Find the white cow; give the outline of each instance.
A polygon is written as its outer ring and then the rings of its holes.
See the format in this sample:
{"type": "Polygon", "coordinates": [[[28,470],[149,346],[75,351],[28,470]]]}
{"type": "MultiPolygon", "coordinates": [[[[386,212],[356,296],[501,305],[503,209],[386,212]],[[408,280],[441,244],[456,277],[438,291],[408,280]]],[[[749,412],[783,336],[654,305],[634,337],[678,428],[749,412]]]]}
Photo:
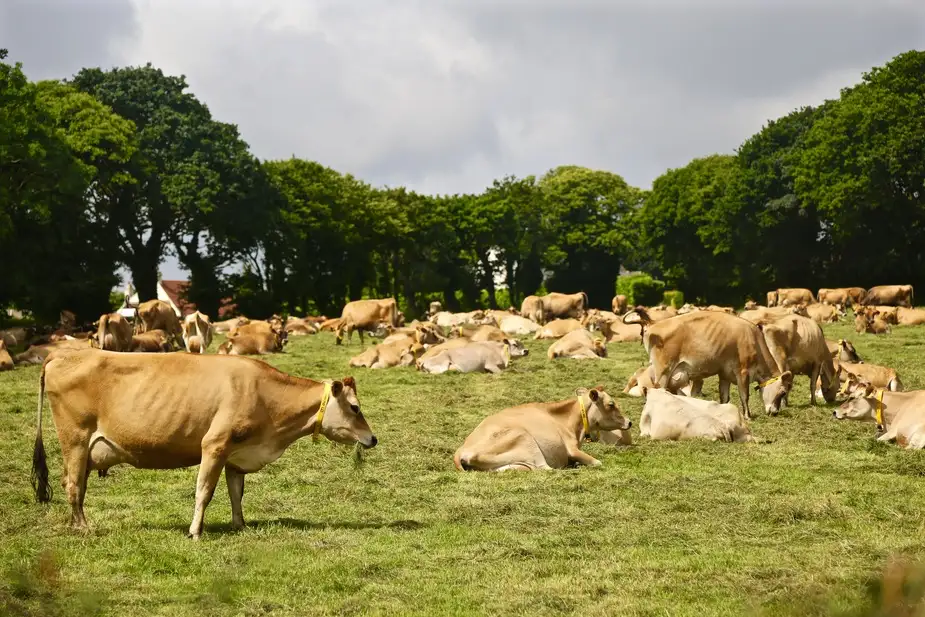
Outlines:
{"type": "Polygon", "coordinates": [[[724,404],[701,399],[675,395],[663,389],[651,389],[644,388],[643,393],[646,399],[640,422],[640,435],[649,437],[654,440],[673,440],[706,439],[713,441],[746,442],[754,440],[736,405],[729,403],[724,404]]]}

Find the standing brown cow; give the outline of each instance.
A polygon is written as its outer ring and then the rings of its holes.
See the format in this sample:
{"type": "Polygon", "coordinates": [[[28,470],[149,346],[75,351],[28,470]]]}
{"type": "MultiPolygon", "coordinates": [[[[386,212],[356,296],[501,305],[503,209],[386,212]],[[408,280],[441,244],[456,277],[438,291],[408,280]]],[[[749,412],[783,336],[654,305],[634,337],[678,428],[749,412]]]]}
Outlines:
{"type": "Polygon", "coordinates": [[[381,299],[363,300],[349,302],[343,309],[341,317],[343,321],[337,326],[335,343],[341,345],[345,332],[349,343],[352,339],[352,332],[357,331],[361,341],[364,345],[364,332],[375,332],[381,325],[390,326],[394,328],[399,327],[399,316],[396,299],[392,298],[381,299]]]}
{"type": "Polygon", "coordinates": [[[910,285],[888,285],[884,286],[878,286],[870,288],[865,295],[862,303],[869,306],[874,305],[897,306],[912,308],[914,300],[913,287],[910,285]]]}
{"type": "Polygon", "coordinates": [[[100,316],[97,334],[97,341],[100,349],[111,351],[124,352],[128,352],[132,350],[132,326],[118,311],[100,316]]]}
{"type": "Polygon", "coordinates": [[[148,331],[157,329],[164,330],[178,348],[185,348],[182,336],[182,329],[179,319],[174,311],[168,303],[161,300],[151,300],[142,303],[137,307],[136,333],[140,334],[148,331]]]}
{"type": "Polygon", "coordinates": [[[777,301],[780,306],[786,306],[802,304],[807,305],[814,303],[816,301],[815,297],[809,289],[801,288],[779,288],[777,291],[777,301]]]}

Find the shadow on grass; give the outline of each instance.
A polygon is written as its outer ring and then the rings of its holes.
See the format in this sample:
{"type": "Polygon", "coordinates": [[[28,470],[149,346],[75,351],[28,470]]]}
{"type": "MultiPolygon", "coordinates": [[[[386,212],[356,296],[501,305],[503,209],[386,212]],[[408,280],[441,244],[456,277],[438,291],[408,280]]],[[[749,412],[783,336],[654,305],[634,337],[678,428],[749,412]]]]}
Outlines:
{"type": "MultiPolygon", "coordinates": [[[[288,518],[282,518],[273,520],[259,520],[247,521],[245,529],[257,529],[278,527],[301,530],[341,529],[352,530],[389,529],[400,531],[415,531],[423,528],[428,525],[415,520],[373,521],[364,522],[356,521],[322,522],[288,518]]],[[[230,522],[207,523],[204,529],[204,533],[221,534],[232,534],[237,533],[231,526],[230,522]]],[[[188,523],[177,523],[164,524],[143,524],[142,528],[150,530],[188,531],[188,523]]]]}

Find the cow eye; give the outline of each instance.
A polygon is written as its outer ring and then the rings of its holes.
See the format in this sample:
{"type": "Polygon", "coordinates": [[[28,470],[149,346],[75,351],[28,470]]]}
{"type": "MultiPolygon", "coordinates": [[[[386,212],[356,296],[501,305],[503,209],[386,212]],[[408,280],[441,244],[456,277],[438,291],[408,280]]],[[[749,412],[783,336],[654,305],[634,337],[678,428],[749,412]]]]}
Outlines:
{"type": "Polygon", "coordinates": [[[351,404],[350,406],[351,410],[355,413],[359,413],[359,406],[354,404],[351,404]]]}

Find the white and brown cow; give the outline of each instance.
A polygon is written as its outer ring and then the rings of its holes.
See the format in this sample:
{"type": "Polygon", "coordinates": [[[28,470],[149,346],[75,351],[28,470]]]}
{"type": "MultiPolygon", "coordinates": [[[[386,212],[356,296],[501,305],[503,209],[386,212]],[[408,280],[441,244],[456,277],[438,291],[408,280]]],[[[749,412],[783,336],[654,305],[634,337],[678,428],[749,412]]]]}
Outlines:
{"type": "Polygon", "coordinates": [[[212,337],[212,326],[209,317],[202,313],[198,311],[186,316],[183,323],[183,339],[187,352],[192,353],[205,353],[206,349],[211,345],[212,337]]]}

